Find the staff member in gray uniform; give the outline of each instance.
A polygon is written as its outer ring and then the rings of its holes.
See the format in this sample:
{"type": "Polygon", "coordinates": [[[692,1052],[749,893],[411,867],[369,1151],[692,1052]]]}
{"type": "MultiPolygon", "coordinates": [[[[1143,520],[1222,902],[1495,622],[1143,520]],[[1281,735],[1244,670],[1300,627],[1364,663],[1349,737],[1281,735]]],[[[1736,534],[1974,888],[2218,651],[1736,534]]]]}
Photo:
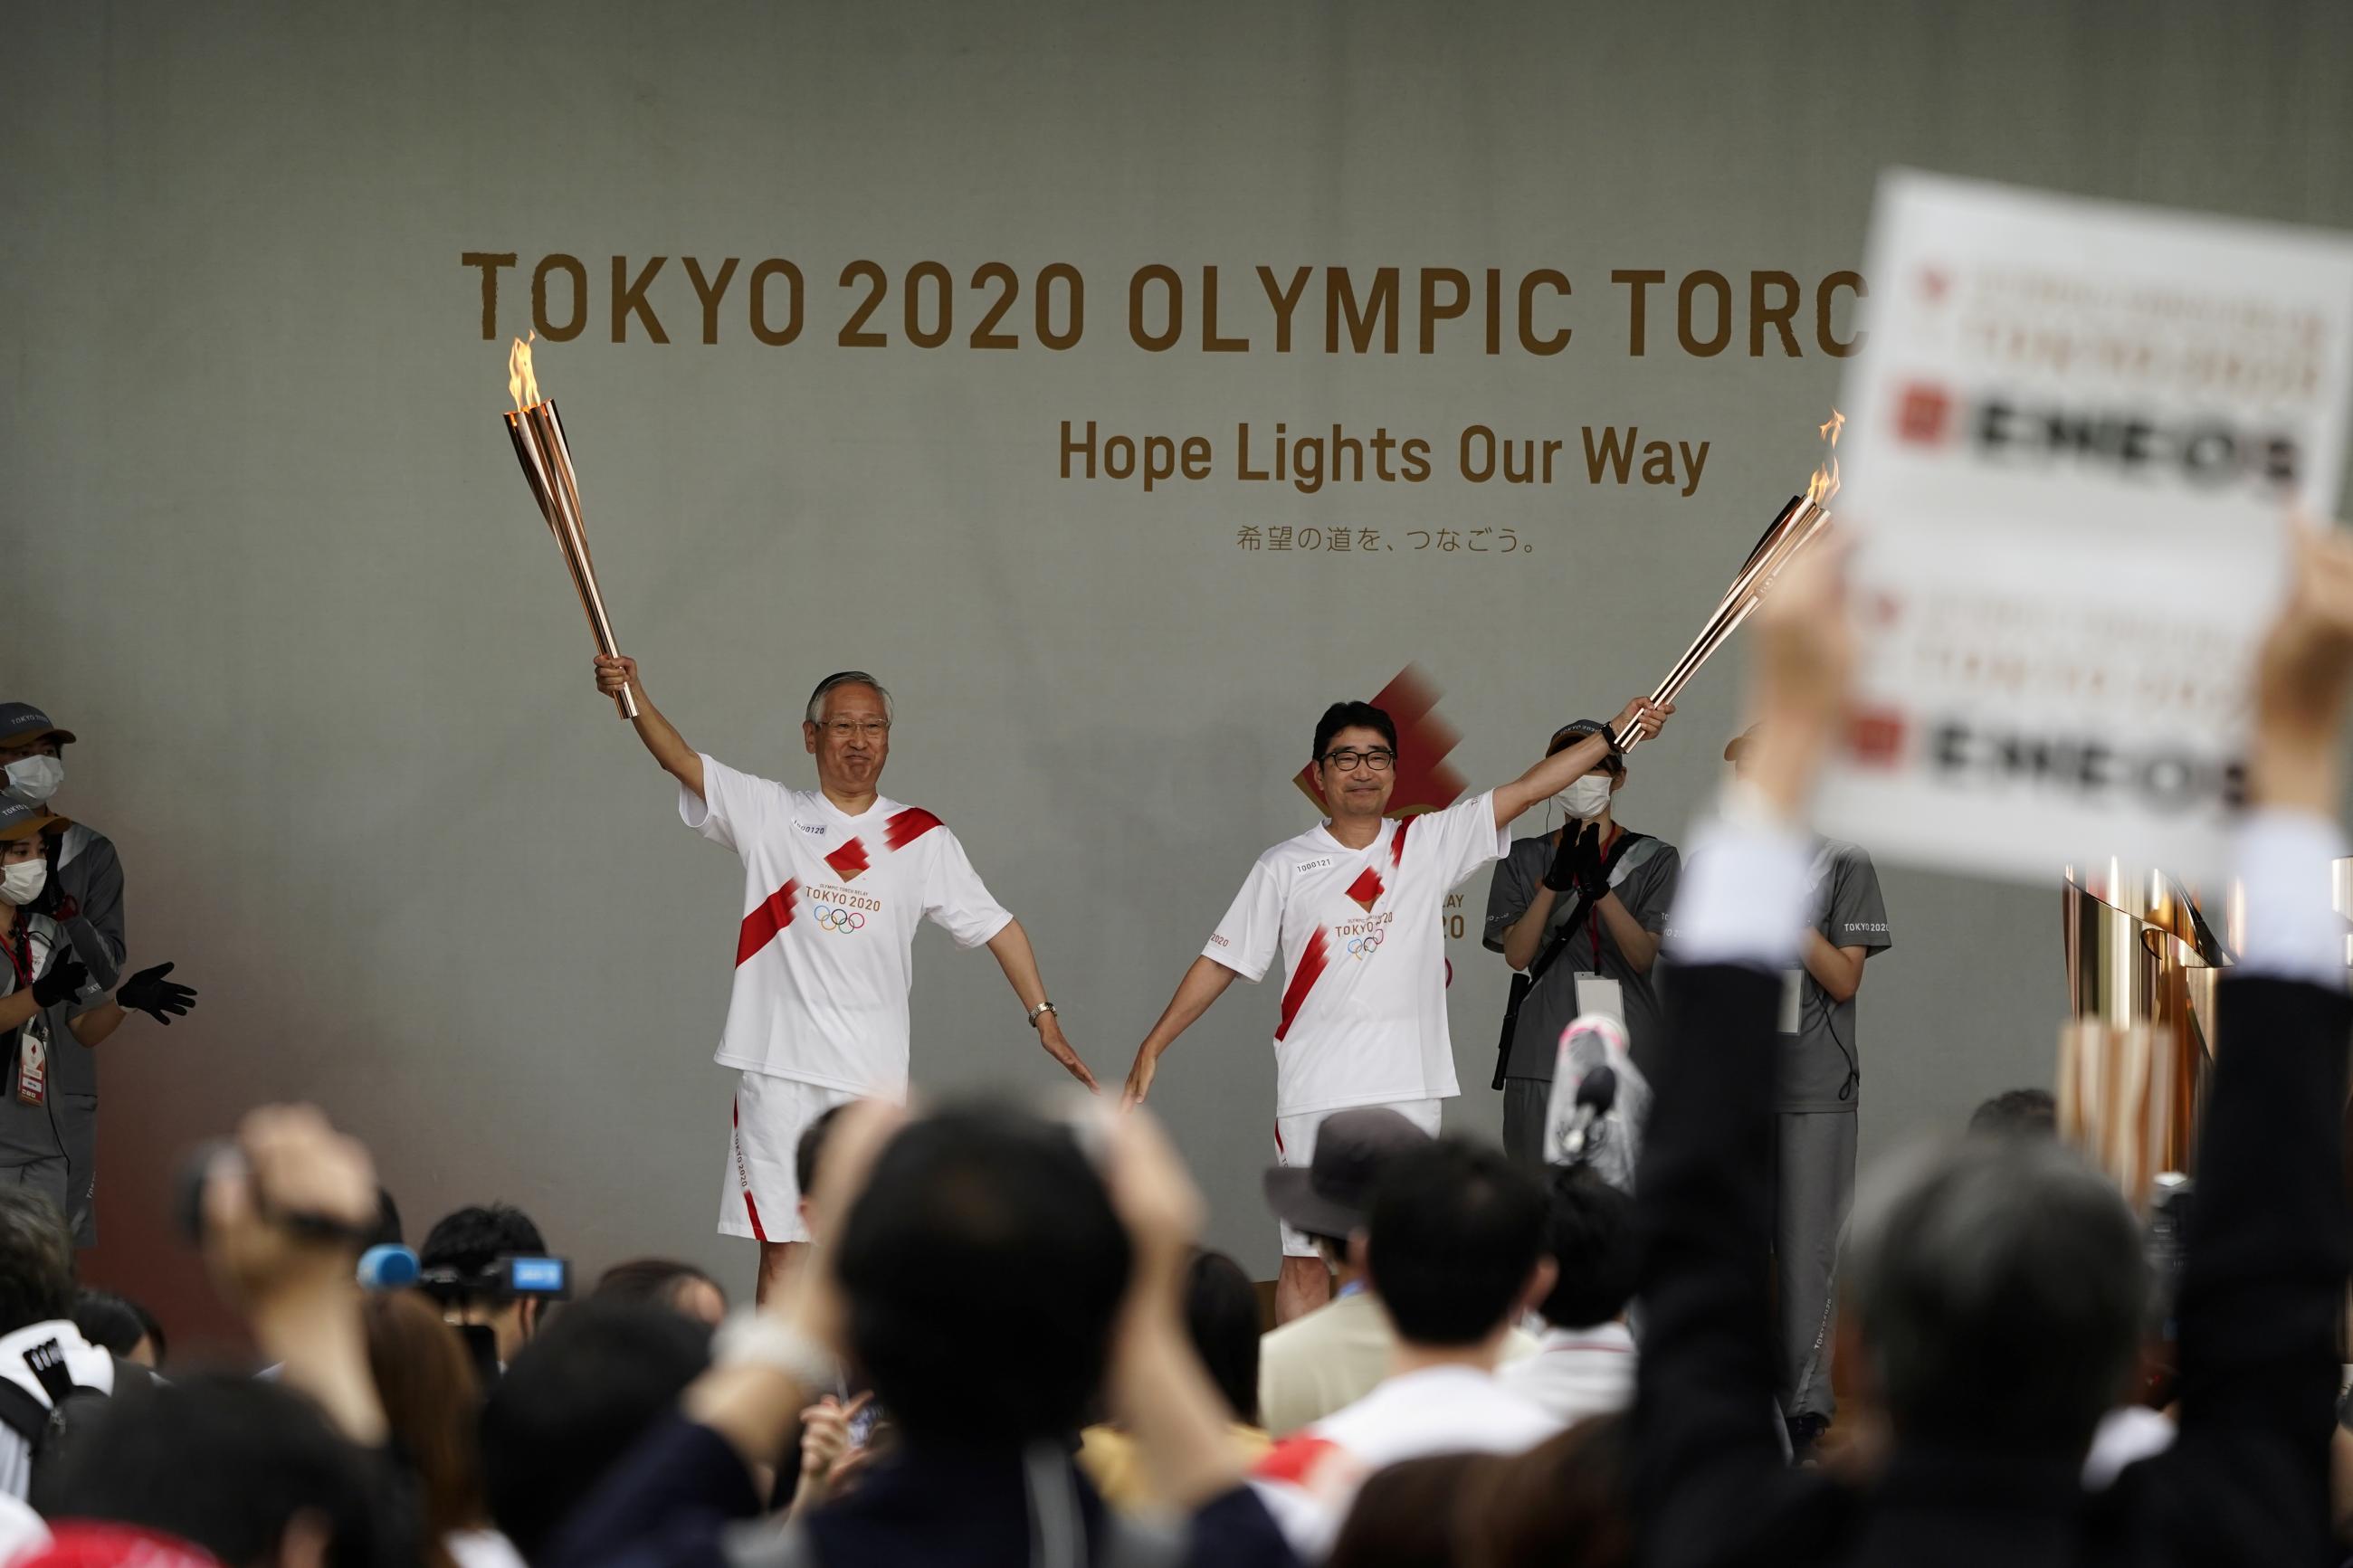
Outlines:
{"type": "Polygon", "coordinates": [[[164,1025],[190,1010],[196,993],[168,979],[169,963],[132,975],[111,996],[90,994],[87,973],[57,914],[58,894],[49,879],[50,858],[64,820],[17,801],[0,801],[0,1184],[35,1186],[47,1194],[69,1220],[79,1247],[95,1244],[94,1131],[98,1093],[94,1050],[118,1029],[129,1010],[145,1011],[164,1025]],[[79,1131],[85,1134],[80,1164],[73,1162],[69,1139],[79,1131]]]}
{"type": "MultiPolygon", "coordinates": [[[[1622,755],[1614,750],[1553,799],[1564,809],[1564,826],[1552,833],[1515,841],[1492,879],[1484,931],[1485,946],[1503,954],[1514,971],[1530,976],[1504,1049],[1504,1145],[1513,1160],[1533,1165],[1543,1163],[1545,1125],[1560,1034],[1578,1014],[1576,975],[1600,975],[1620,986],[1629,1047],[1637,1067],[1648,1072],[1647,1052],[1662,1036],[1652,972],[1680,872],[1680,853],[1664,840],[1623,829],[1613,818],[1613,800],[1628,776],[1622,755]]],[[[1589,735],[1609,733],[1600,721],[1577,720],[1553,734],[1546,754],[1553,755],[1589,735]]]]}
{"type": "MultiPolygon", "coordinates": [[[[83,921],[101,937],[113,960],[98,978],[103,985],[119,976],[127,955],[122,870],[111,839],[84,824],[59,817],[47,833],[48,892],[43,903],[61,921],[83,921]]],[[[28,702],[0,702],[0,766],[6,773],[3,798],[54,814],[55,797],[66,779],[62,751],[78,737],[55,724],[46,711],[28,702]]],[[[95,1180],[95,1069],[84,1093],[78,1070],[74,1087],[60,1086],[62,1097],[55,1107],[62,1124],[70,1190],[88,1197],[95,1180]]],[[[81,1054],[67,1050],[69,1059],[81,1054]]]]}
{"type": "MultiPolygon", "coordinates": [[[[61,818],[51,859],[53,882],[59,891],[58,918],[88,920],[108,942],[118,966],[127,955],[123,911],[123,878],[119,856],[111,839],[84,824],[61,818]]],[[[55,813],[54,798],[66,778],[61,750],[78,737],[54,724],[45,711],[26,702],[0,702],[0,767],[5,770],[5,798],[55,813]]]]}
{"type": "MultiPolygon", "coordinates": [[[[1781,1395],[1793,1448],[1801,1459],[1829,1425],[1834,1410],[1830,1367],[1835,1303],[1834,1262],[1855,1186],[1860,1085],[1857,996],[1868,958],[1893,943],[1873,863],[1860,846],[1819,837],[1809,870],[1811,920],[1802,948],[1803,969],[1788,975],[1782,1014],[1776,1104],[1778,1169],[1774,1243],[1780,1317],[1781,1395]]],[[[1740,777],[1755,727],[1730,741],[1723,755],[1740,777]]]]}

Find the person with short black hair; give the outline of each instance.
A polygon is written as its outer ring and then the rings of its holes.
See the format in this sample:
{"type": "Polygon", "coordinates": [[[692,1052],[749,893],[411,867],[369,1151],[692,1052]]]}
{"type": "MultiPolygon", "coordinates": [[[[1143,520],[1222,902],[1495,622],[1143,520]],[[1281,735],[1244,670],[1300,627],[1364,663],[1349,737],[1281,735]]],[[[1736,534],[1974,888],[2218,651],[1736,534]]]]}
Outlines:
{"type": "Polygon", "coordinates": [[[1310,1238],[1335,1277],[1335,1299],[1270,1331],[1261,1342],[1259,1405],[1268,1430],[1278,1439],[1357,1400],[1388,1375],[1396,1349],[1396,1331],[1367,1289],[1364,1261],[1366,1211],[1380,1173],[1397,1155],[1430,1143],[1430,1134],[1393,1109],[1366,1106],[1335,1111],[1323,1124],[1310,1163],[1272,1166],[1262,1176],[1266,1200],[1276,1217],[1310,1238]]]}
{"type": "MultiPolygon", "coordinates": [[[[1131,1106],[1146,1099],[1161,1057],[1240,976],[1256,983],[1281,958],[1287,974],[1273,1038],[1277,1075],[1276,1156],[1285,1165],[1312,1163],[1319,1126],[1335,1110],[1385,1104],[1434,1135],[1445,1100],[1459,1093],[1447,1018],[1442,917],[1447,892],[1510,848],[1507,828],[1525,809],[1563,790],[1635,735],[1654,735],[1669,711],[1636,698],[1615,721],[1546,758],[1511,782],[1435,812],[1388,820],[1399,756],[1398,731],[1388,714],[1364,701],[1333,703],[1315,725],[1310,759],[1327,819],[1259,855],[1235,900],[1138,1048],[1122,1098],[1131,1106]]],[[[1285,1226],[1277,1318],[1285,1322],[1329,1299],[1331,1277],[1307,1237],[1285,1226]]]]}
{"type": "Polygon", "coordinates": [[[2035,1088],[2016,1088],[1989,1098],[1973,1110],[1967,1129],[1971,1137],[2022,1138],[2056,1137],[2057,1126],[2055,1098],[2050,1091],[2035,1088]]]}
{"type": "Polygon", "coordinates": [[[1514,1320],[1552,1290],[1555,1271],[1547,1251],[1549,1215],[1545,1193],[1529,1173],[1496,1149],[1450,1137],[1399,1154],[1381,1171],[1367,1215],[1366,1257],[1372,1289],[1395,1326],[1398,1342],[1394,1373],[1365,1397],[1278,1443],[1255,1468],[1261,1489],[1301,1556],[1313,1561],[1326,1552],[1362,1475],[1409,1458],[1457,1451],[1524,1452],[1560,1429],[1560,1422],[1502,1384],[1494,1373],[1514,1320]]]}
{"type": "Polygon", "coordinates": [[[447,1322],[488,1330],[494,1342],[496,1365],[510,1364],[542,1325],[545,1300],[508,1290],[492,1278],[497,1265],[506,1258],[546,1256],[548,1249],[541,1231],[527,1215],[509,1204],[465,1206],[443,1217],[431,1228],[417,1254],[426,1289],[441,1305],[447,1322]]]}
{"type": "MultiPolygon", "coordinates": [[[[1183,1311],[1188,1340],[1230,1413],[1235,1450],[1245,1462],[1254,1462],[1271,1444],[1259,1414],[1261,1323],[1257,1288],[1239,1264],[1222,1253],[1201,1251],[1195,1256],[1187,1272],[1183,1311]]],[[[1107,1423],[1086,1429],[1078,1460],[1108,1504],[1132,1513],[1155,1513],[1164,1505],[1126,1433],[1107,1423]]]]}
{"type": "Polygon", "coordinates": [[[1552,1172],[1547,1249],[1556,1269],[1554,1286],[1537,1309],[1547,1326],[1534,1354],[1501,1367],[1499,1377],[1510,1388],[1566,1425],[1624,1410],[1633,1402],[1638,1351],[1625,1317],[1638,1281],[1640,1260],[1632,1198],[1584,1166],[1566,1166],[1552,1172]]]}
{"type": "Polygon", "coordinates": [[[30,1187],[0,1185],[0,1494],[23,1500],[31,1493],[36,1445],[45,1439],[49,1415],[58,1404],[55,1392],[35,1371],[36,1363],[54,1363],[64,1374],[69,1386],[111,1394],[117,1380],[114,1356],[84,1338],[71,1316],[75,1300],[73,1241],[60,1211],[46,1194],[30,1187]]]}
{"type": "MultiPolygon", "coordinates": [[[[795,1146],[795,1167],[797,1213],[805,1230],[811,1225],[814,1215],[809,1195],[830,1129],[845,1107],[835,1104],[812,1119],[800,1133],[795,1146]]],[[[811,1240],[820,1239],[810,1230],[811,1240]]]]}
{"type": "Polygon", "coordinates": [[[109,1401],[69,1454],[51,1517],[133,1526],[200,1546],[225,1568],[409,1568],[417,1540],[385,1471],[346,1440],[312,1400],[276,1381],[220,1374],[200,1374],[143,1384],[109,1401]]]}
{"type": "Polygon", "coordinates": [[[728,1304],[723,1289],[702,1269],[680,1260],[641,1258],[611,1266],[599,1278],[589,1299],[644,1301],[665,1306],[707,1327],[716,1328],[725,1317],[728,1304]]]}
{"type": "Polygon", "coordinates": [[[732,1114],[718,1231],[760,1244],[757,1300],[766,1300],[807,1245],[794,1175],[797,1138],[814,1116],[866,1094],[903,1099],[908,1080],[912,943],[923,919],[942,927],[965,950],[986,945],[1017,995],[1043,1050],[1092,1092],[1096,1081],[1064,1034],[1024,928],[984,886],[955,834],[933,813],[879,795],[895,722],[892,699],[875,676],[841,669],[819,681],[804,710],[798,735],[816,765],[818,789],[800,790],[734,770],[693,749],[647,697],[634,658],[597,657],[597,689],[608,697],[635,694],[637,733],[659,765],[678,781],[678,813],[688,828],[739,855],[746,879],[731,999],[716,1060],[741,1072],[732,1114]]]}
{"type": "Polygon", "coordinates": [[[673,1408],[681,1394],[710,1363],[710,1331],[665,1306],[643,1301],[590,1299],[563,1314],[522,1349],[487,1398],[481,1418],[482,1472],[489,1511],[498,1528],[527,1561],[542,1562],[552,1540],[576,1506],[593,1495],[600,1477],[673,1408]]]}
{"type": "Polygon", "coordinates": [[[160,1366],[167,1350],[164,1331],[152,1313],[141,1304],[117,1293],[86,1289],[77,1294],[70,1317],[87,1342],[151,1371],[160,1366]]]}

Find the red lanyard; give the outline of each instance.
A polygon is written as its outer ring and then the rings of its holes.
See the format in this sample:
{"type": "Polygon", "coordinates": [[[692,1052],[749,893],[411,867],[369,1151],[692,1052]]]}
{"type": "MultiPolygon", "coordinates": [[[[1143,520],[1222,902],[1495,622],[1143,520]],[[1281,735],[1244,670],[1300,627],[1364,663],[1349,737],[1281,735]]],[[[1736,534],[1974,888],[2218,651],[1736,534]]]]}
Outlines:
{"type": "Polygon", "coordinates": [[[35,979],[32,970],[28,927],[19,926],[0,938],[0,947],[5,947],[21,988],[30,989],[35,979]]]}

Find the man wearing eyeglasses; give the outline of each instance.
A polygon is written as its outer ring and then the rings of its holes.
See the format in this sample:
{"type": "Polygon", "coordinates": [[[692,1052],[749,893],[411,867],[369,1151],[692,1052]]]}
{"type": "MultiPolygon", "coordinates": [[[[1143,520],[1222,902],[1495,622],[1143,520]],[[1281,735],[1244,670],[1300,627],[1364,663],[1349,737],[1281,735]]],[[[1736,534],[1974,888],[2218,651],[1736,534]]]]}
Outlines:
{"type": "MultiPolygon", "coordinates": [[[[1373,1104],[1389,1107],[1434,1134],[1444,1099],[1459,1094],[1446,1015],[1442,917],[1445,895],[1482,865],[1509,852],[1508,825],[1532,805],[1563,790],[1635,735],[1652,736],[1672,710],[1634,699],[1611,723],[1536,763],[1516,780],[1435,813],[1389,822],[1384,816],[1395,783],[1397,731],[1388,713],[1364,701],[1334,703],[1315,727],[1312,754],[1329,820],[1265,851],[1138,1051],[1124,1089],[1124,1105],[1140,1103],[1150,1090],[1159,1057],[1240,976],[1257,982],[1281,953],[1287,975],[1274,1039],[1277,1068],[1277,1160],[1285,1166],[1311,1164],[1317,1126],[1334,1110],[1373,1104]]],[[[1331,1286],[1314,1237],[1285,1226],[1276,1314],[1283,1321],[1323,1304],[1331,1286]]]]}
{"type": "Polygon", "coordinates": [[[932,814],[879,795],[892,730],[891,696],[864,671],[838,672],[818,684],[806,710],[801,738],[816,763],[819,789],[808,792],[735,771],[694,750],[649,701],[630,658],[596,658],[597,689],[610,699],[628,687],[638,699],[637,731],[653,758],[680,783],[679,811],[687,826],[739,854],[746,873],[745,911],[739,929],[730,1006],[716,1060],[740,1069],[718,1230],[761,1242],[760,1297],[765,1300],[809,1239],[800,1218],[794,1155],[802,1129],[833,1106],[870,1094],[903,1099],[908,1077],[911,946],[919,920],[927,916],[965,948],[987,944],[1005,973],[1047,1052],[1092,1091],[1095,1080],[1063,1035],[1022,926],[989,895],[954,834],[932,814]]]}

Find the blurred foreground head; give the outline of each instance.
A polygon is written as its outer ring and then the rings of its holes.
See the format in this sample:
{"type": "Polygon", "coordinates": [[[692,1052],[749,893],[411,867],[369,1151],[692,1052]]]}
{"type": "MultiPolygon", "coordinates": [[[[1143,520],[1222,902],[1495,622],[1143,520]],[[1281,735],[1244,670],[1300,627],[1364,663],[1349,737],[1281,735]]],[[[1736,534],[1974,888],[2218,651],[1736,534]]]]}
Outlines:
{"type": "Polygon", "coordinates": [[[1846,1267],[1856,1329],[1899,1443],[1954,1448],[2080,1454],[2135,1365],[2151,1281],[2137,1223],[2114,1185],[2056,1142],[1974,1139],[1955,1146],[1900,1157],[1868,1178],[1853,1209],[1846,1267]]]}
{"type": "Polygon", "coordinates": [[[836,1267],[848,1306],[849,1346],[884,1406],[915,1444],[977,1447],[1018,1447],[1075,1431],[1103,1373],[1114,1314],[1130,1278],[1132,1247],[1094,1165],[1066,1124],[1008,1107],[970,1106],[944,1110],[903,1127],[882,1152],[844,1222],[836,1267]]]}

